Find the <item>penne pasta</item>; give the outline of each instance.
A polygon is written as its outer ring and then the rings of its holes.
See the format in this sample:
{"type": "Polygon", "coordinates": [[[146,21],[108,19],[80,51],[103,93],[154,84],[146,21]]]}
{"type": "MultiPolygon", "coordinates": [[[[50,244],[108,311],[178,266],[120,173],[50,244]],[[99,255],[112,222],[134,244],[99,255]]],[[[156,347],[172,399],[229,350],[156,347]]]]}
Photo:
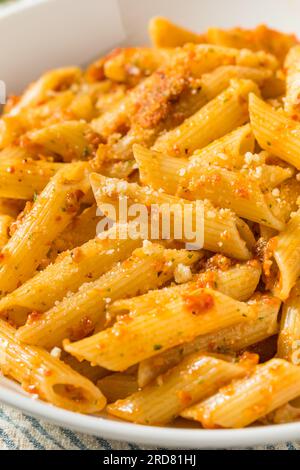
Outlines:
{"type": "Polygon", "coordinates": [[[291,290],[295,284],[300,274],[299,260],[300,254],[299,236],[300,228],[300,213],[299,210],[296,214],[295,212],[287,225],[286,229],[277,236],[269,241],[265,264],[264,262],[266,276],[272,280],[272,275],[275,276],[275,282],[273,288],[274,294],[283,300],[287,299],[291,290]],[[275,261],[275,265],[272,265],[272,261],[275,261]]]}
{"type": "Polygon", "coordinates": [[[197,352],[203,352],[207,351],[233,355],[278,333],[278,314],[281,303],[275,298],[269,296],[261,297],[255,298],[250,302],[256,309],[256,319],[250,322],[243,322],[220,330],[216,332],[198,336],[194,340],[169,349],[162,353],[140,362],[138,372],[138,381],[139,387],[143,387],[154,380],[158,376],[164,373],[170,368],[175,366],[185,357],[190,354],[197,352]]]}
{"type": "Polygon", "coordinates": [[[206,41],[204,35],[197,34],[192,32],[173,23],[166,18],[162,17],[153,17],[149,22],[148,30],[151,41],[154,47],[158,48],[167,47],[177,47],[182,46],[187,43],[205,43],[206,41]]]}
{"type": "Polygon", "coordinates": [[[97,385],[105,396],[107,400],[107,403],[111,403],[117,400],[124,399],[138,390],[138,386],[136,377],[127,373],[115,373],[106,376],[98,381],[97,385]]]}
{"type": "Polygon", "coordinates": [[[216,207],[224,207],[232,210],[239,216],[255,222],[260,223],[278,230],[283,230],[285,226],[280,213],[280,206],[270,191],[266,191],[259,183],[256,178],[251,177],[248,172],[247,176],[241,172],[228,170],[224,168],[212,167],[198,167],[198,165],[193,163],[187,169],[180,183],[177,193],[178,196],[190,200],[199,200],[209,199],[216,207]]]}
{"type": "Polygon", "coordinates": [[[122,261],[128,257],[134,249],[141,245],[141,240],[132,240],[131,238],[121,239],[110,239],[110,233],[108,230],[107,237],[103,239],[97,238],[91,239],[83,245],[61,254],[55,263],[51,264],[5,297],[0,300],[0,315],[9,317],[14,313],[17,315],[19,311],[30,313],[35,312],[30,322],[34,324],[34,316],[38,319],[42,312],[45,312],[51,308],[65,297],[66,293],[70,294],[76,292],[82,284],[93,282],[113,267],[115,263],[122,261]]]}
{"type": "Polygon", "coordinates": [[[9,96],[0,116],[0,371],[35,397],[72,411],[91,414],[103,411],[112,419],[118,418],[140,424],[165,425],[183,417],[209,428],[237,428],[250,425],[288,422],[299,419],[299,367],[300,200],[299,47],[297,37],[261,25],[252,29],[211,27],[205,32],[193,32],[158,16],[149,22],[150,45],[117,47],[83,68],[63,67],[45,72],[18,96],[9,96]]]}
{"type": "Polygon", "coordinates": [[[152,302],[146,310],[133,307],[129,315],[124,315],[111,327],[95,335],[77,342],[65,345],[65,350],[79,359],[85,359],[93,363],[114,371],[121,371],[143,360],[156,355],[165,350],[191,340],[201,334],[206,334],[237,323],[250,321],[255,315],[254,309],[244,303],[235,300],[209,288],[197,288],[197,282],[194,286],[190,286],[183,292],[175,292],[170,300],[166,294],[166,300],[160,296],[156,302],[152,302]]]}
{"type": "Polygon", "coordinates": [[[63,351],[58,347],[54,347],[51,351],[51,355],[56,356],[56,353],[62,361],[69,366],[74,370],[92,382],[96,384],[101,379],[110,373],[110,372],[103,368],[99,367],[92,367],[88,361],[84,361],[80,362],[75,357],[68,354],[63,351]]]}
{"type": "Polygon", "coordinates": [[[287,72],[286,83],[286,95],[284,101],[284,109],[293,119],[298,120],[299,118],[299,95],[300,73],[300,46],[296,45],[290,49],[285,61],[285,67],[287,72]]]}
{"type": "Polygon", "coordinates": [[[298,398],[278,408],[268,415],[264,421],[268,424],[280,424],[298,421],[300,417],[299,402],[299,398],[298,398]]]}
{"type": "Polygon", "coordinates": [[[300,338],[300,285],[298,281],[292,290],[286,302],[284,302],[281,320],[280,329],[278,340],[278,357],[285,359],[297,365],[299,364],[299,356],[300,338]]]}
{"type": "MultiPolygon", "coordinates": [[[[152,130],[156,128],[160,133],[163,129],[159,124],[165,122],[168,128],[175,127],[178,123],[179,116],[182,115],[181,121],[190,116],[209,100],[201,91],[201,79],[204,74],[212,71],[217,67],[225,65],[235,65],[243,67],[259,68],[265,66],[267,70],[276,70],[277,62],[274,57],[263,52],[254,53],[250,51],[244,51],[207,45],[197,45],[189,44],[176,53],[170,63],[160,68],[144,81],[138,85],[107,113],[92,122],[93,129],[107,139],[114,131],[122,134],[132,127],[137,127],[140,134],[148,129],[148,139],[155,139],[157,132],[153,134],[152,130]]],[[[224,84],[224,77],[218,73],[216,79],[212,84],[215,94],[212,98],[222,91],[227,86],[231,76],[226,79],[224,84]],[[220,90],[220,80],[222,84],[220,90]]]]}
{"type": "Polygon", "coordinates": [[[287,34],[271,29],[264,25],[258,25],[255,29],[251,30],[240,28],[234,28],[227,30],[216,28],[209,28],[206,36],[209,43],[215,44],[228,47],[241,48],[247,48],[256,51],[264,50],[272,53],[282,62],[291,47],[297,43],[297,39],[295,35],[291,34],[287,34]]]}
{"type": "Polygon", "coordinates": [[[249,80],[237,80],[231,82],[231,86],[188,119],[180,126],[158,138],[154,146],[155,150],[177,156],[189,156],[196,150],[202,148],[231,131],[235,128],[247,122],[249,118],[248,111],[248,97],[249,93],[259,93],[256,83],[249,80]]]}
{"type": "Polygon", "coordinates": [[[300,125],[289,117],[284,112],[276,110],[253,94],[251,94],[249,100],[249,107],[251,126],[256,139],[261,147],[271,153],[279,157],[283,160],[300,170],[300,162],[298,148],[300,140],[300,125]]]}
{"type": "Polygon", "coordinates": [[[69,162],[73,160],[84,160],[90,155],[92,155],[95,149],[95,145],[100,142],[99,137],[94,133],[93,133],[88,124],[83,121],[67,121],[69,122],[54,124],[51,126],[29,132],[26,137],[27,137],[26,146],[40,149],[41,151],[48,152],[59,155],[65,162],[69,162]]]}
{"type": "Polygon", "coordinates": [[[14,159],[12,160],[4,160],[0,161],[0,198],[6,198],[28,200],[32,199],[43,190],[50,180],[58,170],[62,168],[62,164],[43,161],[14,159]]]}

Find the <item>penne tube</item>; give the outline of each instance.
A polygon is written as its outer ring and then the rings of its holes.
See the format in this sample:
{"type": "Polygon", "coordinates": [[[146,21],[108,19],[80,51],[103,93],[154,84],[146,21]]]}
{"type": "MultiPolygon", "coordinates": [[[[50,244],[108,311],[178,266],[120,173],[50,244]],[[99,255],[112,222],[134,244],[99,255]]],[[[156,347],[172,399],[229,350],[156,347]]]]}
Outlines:
{"type": "Polygon", "coordinates": [[[67,116],[67,108],[70,104],[74,95],[70,90],[70,86],[77,86],[81,77],[81,70],[77,67],[65,67],[47,72],[25,90],[24,94],[14,103],[9,108],[0,120],[0,147],[4,149],[6,145],[14,144],[26,130],[41,127],[46,120],[54,122],[67,116]]]}
{"type": "Polygon", "coordinates": [[[198,166],[197,163],[192,163],[187,169],[181,180],[176,196],[191,200],[200,200],[209,199],[216,207],[224,207],[232,210],[239,216],[255,222],[260,223],[278,230],[283,230],[285,226],[284,220],[281,215],[280,205],[270,191],[263,187],[256,178],[242,172],[228,170],[224,168],[198,166]]]}
{"type": "Polygon", "coordinates": [[[183,122],[182,125],[167,133],[158,138],[154,146],[155,150],[177,156],[189,156],[196,150],[206,146],[216,139],[220,138],[231,131],[235,128],[247,122],[249,118],[248,109],[248,97],[249,93],[253,93],[260,94],[257,86],[252,80],[233,80],[229,88],[215,98],[202,108],[195,114],[183,122]]]}
{"type": "Polygon", "coordinates": [[[38,104],[43,102],[51,97],[51,93],[63,88],[69,87],[74,83],[78,82],[81,76],[81,70],[77,67],[64,67],[49,71],[44,74],[25,91],[20,100],[10,111],[10,115],[16,115],[20,113],[20,111],[31,106],[37,106],[38,104]]]}
{"type": "Polygon", "coordinates": [[[59,358],[66,364],[74,370],[92,382],[96,384],[101,379],[110,373],[110,372],[103,368],[99,367],[92,367],[88,361],[84,361],[80,362],[75,357],[70,355],[71,354],[66,353],[59,348],[54,346],[50,354],[52,355],[59,354],[59,358]]]}
{"type": "Polygon", "coordinates": [[[19,226],[1,252],[0,290],[2,296],[14,290],[32,276],[42,260],[47,255],[50,246],[53,241],[65,228],[76,214],[81,200],[90,187],[85,174],[86,166],[83,162],[70,166],[65,166],[58,171],[35,201],[32,208],[26,216],[22,224],[19,226]]]}
{"type": "Polygon", "coordinates": [[[0,214],[3,215],[7,215],[15,219],[20,213],[24,207],[24,202],[25,201],[6,198],[0,198],[0,214]]]}
{"type": "Polygon", "coordinates": [[[286,300],[288,297],[290,292],[300,275],[300,247],[299,243],[300,231],[300,210],[291,217],[291,218],[285,230],[277,236],[269,241],[269,245],[268,254],[265,265],[265,272],[267,277],[275,270],[277,278],[273,289],[274,295],[278,296],[281,300],[286,300]],[[272,261],[274,260],[276,264],[272,267],[272,261]],[[272,269],[270,274],[270,266],[272,269]]]}
{"type": "Polygon", "coordinates": [[[270,229],[272,228],[267,227],[264,225],[260,225],[259,229],[260,237],[266,241],[268,242],[271,238],[275,237],[278,233],[275,229],[270,229]]]}
{"type": "Polygon", "coordinates": [[[280,424],[294,422],[300,420],[299,398],[296,399],[278,408],[268,415],[267,416],[264,422],[266,424],[280,424]]]}
{"type": "Polygon", "coordinates": [[[113,50],[105,56],[98,59],[94,62],[90,64],[85,73],[85,79],[90,83],[101,80],[97,83],[108,83],[104,92],[110,94],[110,91],[116,89],[116,83],[125,85],[125,90],[138,84],[141,80],[150,75],[157,69],[162,66],[166,65],[169,60],[175,55],[176,50],[171,48],[158,48],[156,49],[148,47],[121,47],[113,50]]]}
{"type": "Polygon", "coordinates": [[[284,303],[283,307],[278,340],[278,357],[289,361],[296,365],[300,364],[299,363],[300,332],[300,283],[298,281],[292,290],[288,298],[284,303]]]}
{"type": "Polygon", "coordinates": [[[253,94],[251,94],[249,100],[249,107],[251,126],[256,139],[261,147],[271,153],[279,157],[283,160],[300,170],[300,161],[298,148],[300,144],[300,124],[292,119],[282,111],[276,110],[253,94]]]}
{"type": "MultiPolygon", "coordinates": [[[[204,221],[203,228],[204,230],[203,247],[209,250],[219,252],[237,259],[244,260],[250,259],[251,255],[249,249],[251,250],[254,246],[255,240],[251,231],[246,223],[236,217],[231,211],[222,209],[215,209],[208,201],[203,201],[204,221]]],[[[181,199],[161,192],[152,190],[148,187],[141,187],[134,183],[128,183],[124,181],[107,178],[97,174],[92,174],[90,178],[97,204],[100,209],[102,204],[107,202],[112,203],[125,197],[135,203],[143,204],[149,207],[153,204],[168,204],[173,210],[175,220],[178,215],[179,208],[183,209],[188,204],[192,209],[192,217],[194,222],[196,215],[196,203],[189,202],[185,199],[181,199]]],[[[182,241],[189,243],[192,241],[187,239],[182,231],[182,241]]],[[[170,232],[174,234],[174,224],[171,218],[171,228],[170,232]]]]}
{"type": "Polygon", "coordinates": [[[282,214],[286,221],[290,220],[291,215],[299,209],[299,199],[298,199],[300,192],[300,182],[297,176],[284,181],[280,186],[279,191],[279,199],[281,200],[282,210],[282,214]]]}
{"type": "Polygon", "coordinates": [[[249,302],[256,310],[256,317],[252,322],[239,323],[230,327],[225,328],[215,332],[204,335],[200,335],[191,341],[167,350],[162,353],[140,362],[138,372],[138,381],[139,387],[143,387],[152,381],[159,375],[164,373],[170,368],[178,364],[183,358],[192,353],[209,351],[212,352],[228,354],[234,354],[247,348],[252,345],[260,342],[278,333],[278,314],[281,303],[278,299],[267,295],[260,297],[255,297],[249,302]]]}
{"type": "Polygon", "coordinates": [[[141,183],[151,186],[154,189],[167,189],[168,194],[175,195],[177,191],[180,180],[180,174],[185,172],[189,163],[189,159],[180,158],[180,159],[163,153],[152,150],[137,144],[133,145],[133,153],[139,169],[139,176],[141,183]]]}
{"type": "MultiPolygon", "coordinates": [[[[150,176],[149,172],[141,171],[141,178],[142,182],[149,184],[156,190],[163,190],[171,193],[177,186],[176,195],[187,200],[203,200],[207,199],[212,202],[215,206],[228,208],[234,211],[238,216],[243,217],[255,222],[261,223],[281,231],[284,227],[284,222],[281,215],[281,207],[270,191],[266,190],[261,184],[262,180],[271,189],[273,181],[277,183],[294,173],[288,171],[273,169],[261,167],[261,181],[257,179],[255,174],[249,177],[249,173],[243,172],[232,171],[214,166],[210,167],[200,164],[198,158],[193,160],[179,169],[171,162],[169,158],[166,162],[170,163],[169,168],[169,174],[166,179],[164,173],[159,172],[157,168],[153,171],[152,169],[156,164],[155,160],[151,165],[150,176]],[[168,176],[173,172],[170,185],[168,176]],[[268,180],[262,179],[265,175],[269,176],[268,180]],[[159,177],[154,177],[160,173],[159,177]]],[[[136,146],[134,150],[136,153],[136,146]]]]}
{"type": "Polygon", "coordinates": [[[113,371],[122,371],[143,360],[156,355],[170,348],[192,340],[199,335],[209,333],[242,322],[247,322],[255,317],[255,311],[251,306],[235,300],[209,288],[197,288],[196,282],[194,286],[190,286],[183,292],[175,292],[171,300],[166,293],[166,300],[161,295],[145,309],[134,306],[128,315],[123,315],[113,326],[90,337],[74,343],[65,343],[65,350],[79,359],[89,360],[92,364],[96,364],[113,371]]]}
{"type": "Polygon", "coordinates": [[[287,34],[271,29],[264,25],[258,25],[255,29],[249,30],[241,28],[234,28],[227,30],[216,28],[209,28],[207,32],[207,42],[218,45],[228,47],[234,47],[238,49],[243,48],[247,48],[256,51],[264,50],[273,54],[282,62],[291,47],[297,43],[297,39],[295,35],[291,34],[287,34]]]}
{"type": "Polygon", "coordinates": [[[98,381],[97,385],[107,399],[107,403],[112,403],[117,400],[124,399],[133,393],[137,392],[138,388],[137,380],[136,376],[125,373],[115,373],[106,376],[98,381]]]}
{"type": "Polygon", "coordinates": [[[246,124],[212,143],[202,149],[197,151],[188,159],[173,157],[167,154],[148,149],[136,144],[133,147],[134,156],[139,168],[140,179],[142,183],[147,184],[157,189],[161,188],[166,190],[170,194],[176,194],[180,180],[190,166],[207,166],[214,165],[230,169],[241,169],[245,162],[244,157],[245,153],[254,151],[254,138],[251,131],[250,125],[246,124]]]}
{"type": "Polygon", "coordinates": [[[187,43],[205,43],[206,41],[204,35],[197,34],[190,31],[177,25],[170,21],[166,18],[162,17],[153,17],[149,22],[148,29],[150,38],[152,43],[154,47],[158,48],[169,47],[179,47],[184,45],[187,43]]]}
{"type": "Polygon", "coordinates": [[[88,156],[93,154],[96,150],[96,146],[100,141],[98,136],[94,133],[86,122],[82,121],[66,121],[66,122],[54,124],[50,126],[40,129],[31,131],[27,134],[26,147],[31,148],[37,148],[43,152],[60,155],[65,163],[74,160],[86,160],[88,156]]]}
{"type": "Polygon", "coordinates": [[[272,99],[277,99],[281,100],[281,98],[285,95],[286,91],[286,85],[285,78],[282,74],[280,70],[279,70],[269,79],[267,79],[264,83],[261,88],[261,92],[262,96],[265,100],[272,99]]]}
{"type": "Polygon", "coordinates": [[[75,412],[91,414],[107,413],[110,419],[120,419],[142,425],[163,426],[189,419],[192,427],[215,428],[239,428],[250,425],[299,421],[300,387],[300,266],[300,133],[300,44],[297,37],[260,25],[253,29],[212,27],[205,32],[190,31],[163,17],[154,17],[149,23],[150,45],[116,47],[85,67],[63,67],[45,72],[18,96],[10,95],[0,114],[0,373],[20,384],[32,397],[75,412]]]}
{"type": "Polygon", "coordinates": [[[137,423],[151,425],[161,425],[173,421],[184,409],[216,392],[219,388],[235,379],[242,377],[247,374],[247,369],[243,365],[224,361],[214,357],[206,356],[201,353],[196,353],[187,357],[177,366],[158,378],[156,382],[147,386],[142,390],[135,393],[127,398],[119,400],[107,407],[108,412],[114,416],[137,423]]]}
{"type": "Polygon", "coordinates": [[[28,159],[24,160],[17,158],[11,160],[1,159],[0,162],[0,197],[5,198],[29,200],[34,198],[34,196],[42,191],[58,170],[62,168],[63,164],[28,159]]]}
{"type": "Polygon", "coordinates": [[[142,79],[154,72],[155,70],[164,65],[174,56],[174,50],[166,48],[156,48],[158,49],[143,47],[131,47],[129,48],[122,48],[112,52],[107,59],[104,61],[103,70],[105,77],[116,82],[125,83],[130,86],[137,84],[142,79]]]}
{"type": "Polygon", "coordinates": [[[134,240],[128,237],[125,239],[110,239],[110,234],[113,232],[108,230],[106,238],[101,239],[96,237],[87,242],[83,245],[61,254],[55,263],[51,264],[26,282],[21,286],[0,300],[0,315],[6,315],[9,317],[14,311],[17,315],[19,310],[26,311],[28,315],[30,312],[34,312],[37,319],[41,313],[47,311],[64,298],[66,294],[70,294],[76,292],[82,284],[93,282],[112,268],[114,264],[125,259],[138,247],[143,243],[140,239],[134,240]]]}
{"type": "Polygon", "coordinates": [[[13,116],[6,114],[8,115],[0,115],[0,148],[1,150],[14,145],[17,139],[21,136],[25,129],[23,125],[18,116],[13,116]]]}
{"type": "Polygon", "coordinates": [[[123,160],[119,161],[113,160],[109,160],[100,165],[100,169],[96,164],[95,170],[100,171],[103,175],[114,178],[126,179],[130,179],[132,175],[136,174],[137,166],[135,160],[123,160]]]}
{"type": "Polygon", "coordinates": [[[54,242],[53,242],[50,255],[52,260],[55,260],[57,255],[58,254],[64,251],[73,249],[82,245],[95,237],[95,235],[97,232],[97,226],[99,221],[99,217],[97,214],[97,208],[95,204],[85,209],[80,215],[76,216],[66,228],[54,242]]]}
{"type": "MultiPolygon", "coordinates": [[[[248,299],[252,295],[256,288],[259,281],[261,270],[258,262],[253,260],[245,264],[223,270],[220,268],[219,270],[209,269],[200,274],[192,275],[191,271],[180,273],[181,264],[174,271],[175,282],[179,284],[171,287],[167,287],[158,291],[153,290],[141,296],[117,301],[107,308],[108,315],[111,320],[119,314],[121,310],[125,312],[134,309],[148,310],[152,308],[152,302],[156,302],[160,299],[164,301],[172,299],[174,295],[185,293],[186,288],[194,286],[196,282],[197,287],[209,287],[237,300],[243,301],[248,299]]],[[[212,260],[208,260],[208,265],[211,261],[212,260]]],[[[226,257],[223,262],[226,263],[226,257]]]]}
{"type": "Polygon", "coordinates": [[[64,339],[78,340],[92,333],[97,325],[98,330],[104,327],[106,322],[105,309],[111,302],[123,297],[133,296],[161,286],[173,277],[174,270],[179,263],[189,265],[196,261],[199,257],[197,253],[193,254],[189,252],[172,250],[166,252],[160,245],[151,246],[135,250],[130,258],[116,266],[94,282],[83,284],[78,292],[65,298],[35,321],[29,322],[18,330],[17,336],[21,341],[31,344],[35,344],[50,349],[55,346],[60,346],[64,339]]]}
{"type": "Polygon", "coordinates": [[[105,398],[99,389],[90,381],[78,373],[70,367],[44,350],[39,348],[22,344],[15,337],[15,329],[2,320],[0,320],[0,367],[3,374],[12,378],[21,384],[24,389],[35,396],[62,408],[81,413],[94,413],[103,409],[106,403],[105,398]]]}
{"type": "MultiPolygon", "coordinates": [[[[267,70],[275,70],[278,64],[274,57],[263,52],[254,53],[248,50],[239,51],[239,50],[206,45],[197,45],[189,44],[177,51],[170,63],[160,68],[144,81],[138,85],[131,91],[107,113],[92,121],[92,128],[103,137],[107,138],[115,132],[119,132],[123,135],[132,127],[137,127],[140,134],[145,131],[149,142],[157,137],[158,133],[165,129],[174,127],[197,111],[202,106],[227,87],[232,76],[232,72],[225,71],[225,80],[224,73],[214,72],[211,77],[206,77],[204,82],[205,88],[209,87],[210,91],[209,96],[202,92],[202,80],[203,74],[214,71],[218,66],[235,65],[240,67],[261,68],[265,66],[267,70]]],[[[262,73],[257,78],[262,81],[262,73]]]]}
{"type": "Polygon", "coordinates": [[[202,149],[195,151],[190,160],[190,164],[215,165],[229,169],[240,169],[244,164],[244,155],[248,152],[254,153],[255,141],[249,123],[234,130],[230,133],[218,139],[202,149]]]}
{"type": "Polygon", "coordinates": [[[214,98],[228,87],[229,87],[231,80],[236,79],[246,79],[254,81],[261,89],[270,81],[273,76],[272,70],[243,65],[222,65],[211,72],[202,75],[200,81],[203,92],[206,96],[208,101],[214,98]]]}
{"type": "Polygon", "coordinates": [[[284,101],[284,109],[290,116],[296,120],[298,120],[300,115],[299,112],[300,111],[299,104],[299,96],[300,74],[300,46],[297,45],[290,49],[285,61],[286,77],[286,95],[284,101]]]}
{"type": "MultiPolygon", "coordinates": [[[[147,116],[147,120],[140,118],[138,122],[128,123],[129,131],[123,138],[105,149],[106,158],[111,159],[128,159],[132,158],[132,144],[139,143],[148,146],[154,144],[155,140],[162,132],[173,128],[197,111],[229,86],[232,78],[242,78],[254,80],[258,84],[263,84],[271,72],[268,70],[263,70],[249,67],[224,65],[213,71],[204,75],[196,81],[195,88],[192,88],[182,93],[182,98],[175,100],[167,116],[162,118],[160,123],[157,122],[155,112],[152,120],[151,116],[147,116]]],[[[106,117],[103,116],[102,120],[106,121],[106,117]]],[[[122,109],[127,106],[123,103],[122,109]]],[[[146,113],[147,107],[142,111],[146,113]]]]}
{"type": "Polygon", "coordinates": [[[24,107],[15,115],[8,114],[3,116],[3,119],[12,120],[11,126],[14,121],[19,127],[19,132],[15,137],[15,142],[22,143],[24,142],[23,135],[25,132],[35,129],[40,129],[44,126],[47,126],[59,122],[75,118],[76,112],[71,112],[72,103],[75,102],[75,92],[69,89],[59,92],[50,92],[51,95],[46,100],[35,106],[24,107]]]}
{"type": "Polygon", "coordinates": [[[281,359],[272,359],[263,364],[258,365],[250,377],[238,380],[220,390],[217,394],[206,400],[184,410],[181,414],[182,417],[198,421],[206,428],[240,428],[250,424],[265,416],[272,411],[300,395],[300,369],[297,367],[281,359]]]}

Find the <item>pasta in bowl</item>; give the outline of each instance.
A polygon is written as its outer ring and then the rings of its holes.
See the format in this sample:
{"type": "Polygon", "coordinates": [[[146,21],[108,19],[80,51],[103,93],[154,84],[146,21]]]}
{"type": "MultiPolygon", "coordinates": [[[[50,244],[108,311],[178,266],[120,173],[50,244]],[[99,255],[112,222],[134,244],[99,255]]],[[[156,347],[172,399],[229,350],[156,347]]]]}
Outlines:
{"type": "Polygon", "coordinates": [[[213,428],[239,428],[254,424],[283,423],[298,419],[297,399],[300,395],[299,342],[300,213],[299,94],[300,47],[296,38],[261,26],[251,30],[210,28],[205,34],[192,33],[162,18],[152,19],[149,28],[153,47],[120,48],[92,63],[88,68],[66,67],[46,72],[19,97],[10,97],[0,118],[1,171],[0,176],[0,366],[3,374],[19,383],[29,393],[62,408],[86,414],[105,412],[112,417],[144,425],[169,425],[183,419],[186,427],[213,428]],[[195,240],[187,235],[185,215],[189,220],[195,240]],[[144,216],[137,234],[137,210],[144,216]]]}

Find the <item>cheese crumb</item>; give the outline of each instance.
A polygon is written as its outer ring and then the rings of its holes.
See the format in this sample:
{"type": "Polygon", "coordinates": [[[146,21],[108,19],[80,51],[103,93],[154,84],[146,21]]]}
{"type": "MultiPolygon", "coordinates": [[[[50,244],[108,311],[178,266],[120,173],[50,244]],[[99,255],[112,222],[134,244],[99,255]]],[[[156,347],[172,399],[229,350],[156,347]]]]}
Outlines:
{"type": "Polygon", "coordinates": [[[151,255],[153,253],[154,247],[154,246],[151,241],[147,240],[143,240],[143,250],[146,255],[151,255]]]}
{"type": "Polygon", "coordinates": [[[275,197],[278,197],[280,194],[280,192],[278,188],[274,188],[272,191],[272,195],[275,197]]]}

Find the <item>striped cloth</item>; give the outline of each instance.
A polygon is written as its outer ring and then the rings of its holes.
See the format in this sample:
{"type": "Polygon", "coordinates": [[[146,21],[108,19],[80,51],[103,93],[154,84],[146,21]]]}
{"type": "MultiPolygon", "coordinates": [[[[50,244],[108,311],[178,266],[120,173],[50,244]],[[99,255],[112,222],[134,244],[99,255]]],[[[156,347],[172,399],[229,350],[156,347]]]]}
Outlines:
{"type": "MultiPolygon", "coordinates": [[[[127,443],[107,440],[103,438],[86,435],[53,425],[41,420],[32,417],[8,407],[0,405],[0,450],[126,450],[165,450],[160,448],[139,445],[132,443],[127,443]]],[[[288,443],[275,446],[270,445],[251,448],[245,448],[251,450],[300,450],[300,443],[288,442],[288,443]]]]}

